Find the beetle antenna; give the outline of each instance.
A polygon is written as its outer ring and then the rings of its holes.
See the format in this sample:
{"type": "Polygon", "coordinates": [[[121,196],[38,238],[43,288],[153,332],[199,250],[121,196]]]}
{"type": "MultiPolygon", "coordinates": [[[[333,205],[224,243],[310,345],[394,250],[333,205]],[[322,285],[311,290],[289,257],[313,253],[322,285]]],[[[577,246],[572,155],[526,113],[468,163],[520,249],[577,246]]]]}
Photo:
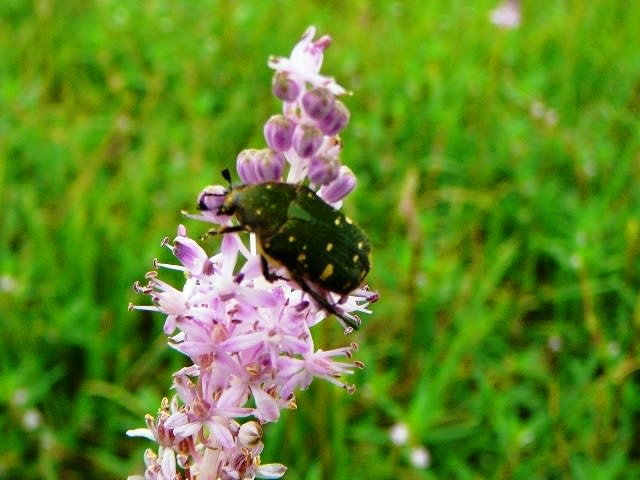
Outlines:
{"type": "Polygon", "coordinates": [[[232,189],[232,181],[230,172],[228,168],[226,168],[222,170],[222,175],[223,177],[229,184],[230,189],[232,189]]]}

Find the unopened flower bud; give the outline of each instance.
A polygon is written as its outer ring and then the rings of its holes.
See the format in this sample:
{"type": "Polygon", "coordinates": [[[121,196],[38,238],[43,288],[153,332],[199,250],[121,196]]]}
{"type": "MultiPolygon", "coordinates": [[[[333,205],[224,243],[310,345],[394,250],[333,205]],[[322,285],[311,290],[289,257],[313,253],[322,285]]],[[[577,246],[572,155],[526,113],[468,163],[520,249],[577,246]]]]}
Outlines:
{"type": "Polygon", "coordinates": [[[328,184],[337,178],[340,168],[340,161],[336,158],[328,155],[324,155],[316,155],[312,157],[309,166],[308,177],[311,182],[317,185],[324,185],[328,184]]]}
{"type": "Polygon", "coordinates": [[[240,177],[245,183],[261,183],[269,181],[279,180],[284,169],[285,159],[282,154],[269,149],[264,149],[260,150],[254,149],[245,149],[238,155],[237,162],[237,170],[240,177]]]}
{"type": "Polygon", "coordinates": [[[256,478],[275,479],[280,478],[284,476],[288,468],[285,465],[277,463],[271,463],[267,464],[262,464],[256,468],[256,478]]]}
{"type": "Polygon", "coordinates": [[[256,149],[245,149],[238,154],[236,164],[237,172],[244,183],[259,183],[256,171],[256,158],[260,151],[256,149]]]}
{"type": "Polygon", "coordinates": [[[274,75],[272,83],[272,93],[278,98],[286,102],[292,102],[296,100],[300,92],[300,86],[291,78],[287,72],[283,71],[277,71],[274,75]]]}
{"type": "Polygon", "coordinates": [[[334,203],[339,201],[348,195],[356,186],[356,178],[352,171],[347,167],[343,165],[340,169],[338,177],[328,185],[322,187],[319,193],[324,200],[329,203],[334,203]]]}
{"type": "Polygon", "coordinates": [[[299,156],[303,158],[307,158],[310,157],[316,153],[322,144],[324,137],[321,131],[315,127],[307,125],[298,125],[295,130],[292,139],[292,144],[294,149],[299,156]]]}
{"type": "Polygon", "coordinates": [[[277,181],[280,180],[286,161],[283,154],[269,149],[260,150],[256,158],[255,171],[259,182],[277,181]]]}
{"type": "Polygon", "coordinates": [[[333,109],[335,102],[335,96],[326,88],[318,87],[304,93],[301,99],[302,107],[309,118],[316,120],[320,120],[327,116],[333,109]]]}
{"type": "Polygon", "coordinates": [[[252,449],[257,447],[261,444],[262,440],[262,428],[258,422],[254,421],[250,421],[241,425],[238,434],[238,439],[241,445],[252,449]]]}
{"type": "Polygon", "coordinates": [[[228,193],[224,186],[218,185],[213,186],[211,185],[204,188],[199,195],[197,199],[197,205],[199,210],[206,211],[217,211],[224,201],[225,195],[228,193]]]}
{"type": "Polygon", "coordinates": [[[264,136],[269,147],[276,152],[284,152],[290,149],[292,141],[292,137],[295,126],[292,122],[282,115],[274,115],[265,123],[264,130],[264,136]]]}
{"type": "Polygon", "coordinates": [[[332,136],[338,133],[348,124],[350,113],[344,104],[338,100],[336,100],[331,111],[323,118],[319,121],[317,125],[324,134],[328,136],[332,136]]]}

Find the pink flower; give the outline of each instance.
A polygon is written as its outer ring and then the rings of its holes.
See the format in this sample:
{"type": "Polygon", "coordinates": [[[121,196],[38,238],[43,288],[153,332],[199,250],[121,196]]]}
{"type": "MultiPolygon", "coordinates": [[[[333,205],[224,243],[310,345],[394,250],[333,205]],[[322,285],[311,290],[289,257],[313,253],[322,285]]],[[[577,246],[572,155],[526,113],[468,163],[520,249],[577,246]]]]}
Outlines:
{"type": "Polygon", "coordinates": [[[268,65],[275,70],[288,73],[291,79],[303,84],[307,83],[315,87],[323,87],[329,89],[334,95],[341,95],[346,93],[346,90],[335,82],[333,78],[320,75],[319,73],[324,57],[324,50],[331,44],[331,38],[326,35],[315,41],[312,40],[316,31],[315,27],[311,26],[305,31],[301,39],[292,51],[289,58],[273,56],[269,58],[268,65]]]}

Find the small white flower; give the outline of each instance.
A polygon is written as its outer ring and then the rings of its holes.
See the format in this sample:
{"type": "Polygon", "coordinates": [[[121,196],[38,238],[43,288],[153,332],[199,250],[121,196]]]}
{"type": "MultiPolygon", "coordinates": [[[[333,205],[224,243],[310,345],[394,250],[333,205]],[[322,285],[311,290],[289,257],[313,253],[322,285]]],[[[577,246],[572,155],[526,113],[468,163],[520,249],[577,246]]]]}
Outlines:
{"type": "Polygon", "coordinates": [[[490,19],[493,24],[501,28],[508,29],[513,29],[519,27],[521,22],[521,9],[519,0],[505,0],[505,1],[492,10],[490,14],[490,19]]]}
{"type": "Polygon", "coordinates": [[[431,456],[429,451],[423,446],[419,446],[411,449],[410,454],[410,460],[412,465],[416,468],[421,469],[425,469],[429,467],[431,463],[431,456]]]}
{"type": "Polygon", "coordinates": [[[409,439],[409,431],[407,425],[404,423],[397,423],[390,428],[389,434],[391,441],[397,446],[401,446],[406,445],[409,439]]]}

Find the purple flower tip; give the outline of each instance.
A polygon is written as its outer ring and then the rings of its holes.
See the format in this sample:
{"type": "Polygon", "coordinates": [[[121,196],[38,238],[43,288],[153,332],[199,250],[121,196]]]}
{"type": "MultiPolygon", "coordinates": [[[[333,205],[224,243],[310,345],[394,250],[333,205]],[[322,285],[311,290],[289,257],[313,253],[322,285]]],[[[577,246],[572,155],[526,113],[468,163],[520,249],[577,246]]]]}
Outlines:
{"type": "Polygon", "coordinates": [[[227,192],[224,186],[216,185],[214,186],[208,186],[203,189],[199,195],[197,201],[198,209],[204,211],[217,211],[222,204],[225,196],[227,192]]]}
{"type": "Polygon", "coordinates": [[[264,135],[268,145],[271,149],[277,152],[285,152],[291,148],[293,134],[295,126],[293,122],[292,122],[282,115],[273,115],[265,124],[264,131],[264,135]]]}
{"type": "Polygon", "coordinates": [[[318,122],[318,126],[323,133],[328,136],[332,136],[338,134],[341,130],[345,128],[349,121],[350,113],[344,104],[338,100],[336,100],[330,112],[318,122]]]}
{"type": "Polygon", "coordinates": [[[335,97],[328,88],[318,87],[304,93],[301,99],[301,103],[304,110],[308,117],[314,120],[320,120],[327,116],[334,108],[335,101],[335,97]]]}
{"type": "Polygon", "coordinates": [[[276,181],[280,181],[285,164],[285,158],[282,153],[268,149],[260,150],[257,161],[256,168],[257,175],[261,182],[276,181]]]}
{"type": "Polygon", "coordinates": [[[240,152],[237,158],[237,170],[240,177],[245,183],[261,183],[269,181],[277,181],[281,178],[285,163],[285,158],[281,153],[268,149],[256,150],[258,149],[247,149],[240,152]]]}
{"type": "Polygon", "coordinates": [[[337,158],[327,155],[317,155],[312,157],[309,165],[308,178],[313,184],[320,185],[324,185],[328,184],[337,178],[340,168],[340,163],[337,158]]]}
{"type": "Polygon", "coordinates": [[[298,125],[295,130],[292,139],[292,144],[293,148],[298,155],[303,158],[309,158],[317,152],[322,144],[324,137],[321,131],[316,127],[308,125],[298,125]]]}
{"type": "Polygon", "coordinates": [[[338,176],[335,180],[328,185],[322,187],[318,193],[323,199],[329,203],[335,203],[341,200],[351,192],[355,188],[357,181],[355,176],[349,168],[343,165],[340,169],[338,176]]]}
{"type": "Polygon", "coordinates": [[[288,102],[293,102],[297,99],[300,92],[300,87],[297,82],[293,80],[287,72],[283,71],[277,71],[274,75],[272,83],[272,92],[274,96],[283,101],[288,102]]]}

